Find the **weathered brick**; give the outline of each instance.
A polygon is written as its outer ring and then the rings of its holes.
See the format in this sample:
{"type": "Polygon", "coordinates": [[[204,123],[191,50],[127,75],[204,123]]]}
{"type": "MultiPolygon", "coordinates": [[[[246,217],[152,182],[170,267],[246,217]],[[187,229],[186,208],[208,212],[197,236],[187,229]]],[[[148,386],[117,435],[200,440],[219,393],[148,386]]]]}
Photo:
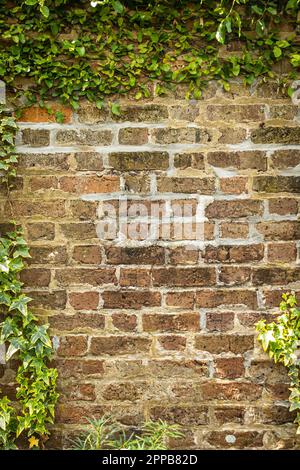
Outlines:
{"type": "Polygon", "coordinates": [[[300,268],[294,268],[292,269],[276,267],[259,267],[253,269],[253,285],[266,285],[264,284],[271,285],[286,285],[290,283],[296,282],[299,280],[300,272],[300,268]]]}
{"type": "Polygon", "coordinates": [[[76,169],[79,171],[102,171],[103,169],[103,163],[101,154],[100,154],[96,152],[79,152],[75,154],[76,165],[76,169]]]}
{"type": "Polygon", "coordinates": [[[216,274],[214,268],[199,267],[195,268],[179,268],[171,267],[169,268],[153,268],[153,286],[160,286],[162,285],[167,286],[183,286],[187,287],[192,286],[210,286],[214,284],[216,279],[216,274]]]}
{"type": "Polygon", "coordinates": [[[241,407],[223,406],[221,407],[216,407],[214,410],[214,415],[217,422],[217,423],[221,425],[231,423],[242,424],[244,423],[245,411],[244,407],[241,407]]]}
{"type": "Polygon", "coordinates": [[[237,218],[250,217],[256,215],[262,215],[263,211],[263,207],[261,201],[249,199],[248,200],[242,199],[244,200],[218,200],[213,202],[207,206],[205,213],[206,217],[211,218],[215,218],[219,219],[226,218],[237,218]]]}
{"type": "Polygon", "coordinates": [[[136,105],[138,104],[134,105],[122,106],[122,114],[118,120],[134,122],[160,122],[166,120],[168,117],[168,112],[167,107],[163,105],[154,104],[136,105]]]}
{"type": "Polygon", "coordinates": [[[81,240],[97,238],[96,229],[95,225],[92,223],[85,222],[82,222],[78,223],[70,223],[62,224],[60,225],[60,229],[65,238],[70,239],[77,240],[81,240]]]}
{"type": "Polygon", "coordinates": [[[48,170],[59,171],[69,170],[70,166],[71,154],[67,153],[61,153],[20,153],[18,159],[18,168],[39,172],[48,170]]]}
{"type": "Polygon", "coordinates": [[[108,308],[115,309],[119,308],[135,309],[139,309],[143,307],[153,307],[160,306],[161,302],[161,295],[159,292],[145,291],[141,291],[123,290],[121,291],[106,291],[102,293],[102,297],[104,302],[104,308],[108,308]]]}
{"type": "Polygon", "coordinates": [[[49,113],[46,108],[42,108],[39,106],[33,106],[23,109],[21,116],[18,120],[19,122],[46,123],[52,122],[56,122],[56,113],[59,112],[63,114],[64,123],[70,123],[72,119],[72,111],[70,107],[60,105],[51,103],[51,112],[49,113]]]}
{"type": "Polygon", "coordinates": [[[200,290],[196,292],[196,299],[195,297],[196,306],[202,308],[213,308],[223,306],[227,308],[231,305],[235,306],[239,305],[248,307],[252,309],[257,308],[257,297],[256,292],[251,290],[231,289],[214,289],[209,290],[200,290]]]}
{"type": "Polygon", "coordinates": [[[300,177],[296,176],[285,176],[279,175],[281,176],[255,176],[253,179],[253,190],[258,192],[275,193],[283,192],[292,193],[300,193],[300,177]]]}
{"type": "Polygon", "coordinates": [[[245,373],[244,361],[243,357],[237,356],[238,357],[222,358],[216,358],[215,362],[216,376],[217,378],[228,379],[234,379],[243,377],[245,373]]]}
{"type": "Polygon", "coordinates": [[[207,158],[209,164],[216,167],[238,169],[244,170],[245,169],[253,169],[263,171],[267,170],[267,160],[266,153],[262,151],[241,151],[233,152],[215,151],[213,152],[209,152],[207,158]]]}
{"type": "Polygon", "coordinates": [[[165,253],[164,248],[156,246],[142,247],[133,248],[127,247],[116,247],[113,246],[106,249],[107,264],[139,264],[145,265],[150,264],[164,264],[165,260],[165,253]]]}
{"type": "Polygon", "coordinates": [[[240,222],[221,222],[220,224],[221,238],[242,239],[244,239],[248,237],[249,231],[249,227],[248,223],[240,222]]]}
{"type": "Polygon", "coordinates": [[[107,268],[78,268],[60,269],[56,270],[55,277],[56,281],[59,285],[63,285],[67,286],[72,285],[83,285],[87,284],[89,285],[96,286],[108,284],[112,284],[116,282],[115,274],[115,270],[111,268],[105,267],[107,268]]]}
{"type": "Polygon", "coordinates": [[[90,351],[92,355],[112,355],[110,356],[129,354],[147,353],[149,351],[151,344],[151,339],[145,337],[139,336],[99,336],[91,338],[91,342],[90,351]]]}
{"type": "Polygon", "coordinates": [[[95,330],[104,329],[105,323],[105,316],[103,315],[91,313],[81,313],[77,312],[73,315],[57,315],[49,317],[49,322],[52,329],[59,332],[64,331],[68,331],[73,332],[74,330],[79,331],[86,332],[86,330],[90,328],[95,330]]]}
{"type": "Polygon", "coordinates": [[[269,111],[269,118],[272,119],[278,119],[283,120],[281,119],[288,120],[293,120],[294,118],[297,114],[298,110],[297,106],[289,105],[283,104],[285,105],[278,104],[274,104],[276,105],[271,105],[269,111]]]}
{"type": "Polygon", "coordinates": [[[188,193],[186,194],[212,194],[215,189],[215,182],[214,178],[204,177],[199,178],[181,177],[158,177],[157,182],[158,191],[161,192],[188,193]]]}
{"type": "Polygon", "coordinates": [[[247,186],[248,182],[248,178],[236,176],[237,177],[232,177],[220,178],[220,190],[225,194],[240,194],[247,193],[248,191],[247,186]]]}
{"type": "Polygon", "coordinates": [[[208,409],[204,406],[196,406],[195,404],[191,406],[160,406],[158,405],[150,409],[150,415],[151,419],[156,420],[161,419],[166,420],[169,424],[175,423],[184,426],[184,425],[193,426],[203,425],[208,423],[208,409]]]}
{"type": "Polygon", "coordinates": [[[105,400],[130,401],[135,401],[142,398],[143,394],[147,393],[148,386],[147,382],[143,382],[139,381],[139,382],[132,383],[134,382],[114,383],[109,384],[103,389],[102,395],[105,400]]]}
{"type": "MultiPolygon", "coordinates": [[[[283,293],[281,289],[271,289],[273,290],[268,289],[264,289],[263,291],[263,295],[266,307],[278,307],[282,299],[282,293],[283,293]]],[[[300,291],[295,291],[295,295],[298,297],[300,295],[300,291]]]]}
{"type": "Polygon", "coordinates": [[[273,199],[269,199],[269,210],[270,214],[286,215],[291,214],[297,214],[298,210],[298,203],[297,199],[289,198],[275,198],[273,199]]]}
{"type": "Polygon", "coordinates": [[[126,145],[143,145],[147,143],[148,141],[148,129],[146,128],[138,128],[135,127],[131,128],[123,128],[119,130],[119,134],[118,138],[119,140],[119,144],[126,145]]]}
{"type": "Polygon", "coordinates": [[[262,127],[251,132],[251,139],[253,143],[260,144],[258,143],[266,144],[271,143],[284,144],[288,144],[295,145],[300,143],[300,127],[273,127],[262,127]]]}
{"type": "Polygon", "coordinates": [[[276,150],[272,155],[270,160],[272,169],[273,168],[278,169],[280,170],[288,168],[292,168],[300,164],[300,150],[290,149],[288,150],[276,150]]]}
{"type": "Polygon", "coordinates": [[[99,302],[99,295],[97,292],[91,291],[93,292],[73,292],[69,294],[69,301],[71,306],[76,310],[97,310],[99,302]]]}
{"type": "Polygon", "coordinates": [[[289,243],[272,243],[268,244],[268,261],[273,262],[295,262],[297,257],[297,248],[295,243],[291,242],[289,243]]]}
{"type": "Polygon", "coordinates": [[[242,122],[255,121],[259,121],[264,120],[264,107],[260,105],[253,104],[243,105],[219,104],[221,105],[213,104],[215,105],[207,105],[207,116],[209,120],[214,121],[226,121],[224,122],[233,121],[242,122]]]}
{"type": "Polygon", "coordinates": [[[222,266],[219,270],[219,283],[224,284],[230,286],[238,285],[242,285],[250,282],[251,278],[251,268],[247,267],[233,266],[222,266]]]}
{"type": "Polygon", "coordinates": [[[29,291],[27,294],[32,300],[30,305],[35,308],[41,308],[49,310],[61,310],[65,308],[67,300],[67,295],[65,290],[57,290],[51,289],[51,292],[43,291],[38,291],[36,288],[33,292],[29,291]]]}
{"type": "Polygon", "coordinates": [[[166,303],[168,306],[186,308],[193,308],[194,304],[195,297],[195,293],[193,292],[188,291],[185,291],[181,292],[168,292],[166,296],[166,303]]]}
{"type": "Polygon", "coordinates": [[[200,327],[200,319],[199,314],[195,313],[166,314],[158,313],[150,314],[143,314],[142,320],[143,326],[143,330],[149,332],[156,332],[191,331],[199,331],[200,327]]]}
{"type": "Polygon", "coordinates": [[[183,127],[181,128],[161,128],[153,129],[151,133],[155,143],[162,144],[174,144],[205,143],[212,141],[212,134],[210,130],[191,127],[183,127]]]}
{"type": "Polygon", "coordinates": [[[206,315],[206,329],[211,332],[215,331],[216,332],[220,332],[229,331],[233,329],[234,327],[234,316],[235,316],[234,312],[222,312],[216,311],[214,312],[207,312],[206,315]]]}
{"type": "Polygon", "coordinates": [[[114,328],[115,328],[121,331],[125,331],[129,332],[131,331],[135,331],[137,327],[137,319],[136,315],[129,314],[123,313],[113,313],[112,316],[112,321],[114,328]]]}
{"type": "Polygon", "coordinates": [[[39,147],[48,146],[50,143],[50,131],[45,129],[24,129],[21,131],[22,137],[22,143],[25,145],[29,145],[33,147],[39,147]]]}
{"type": "Polygon", "coordinates": [[[57,355],[66,357],[73,356],[83,356],[86,354],[88,345],[87,336],[83,335],[71,335],[69,336],[64,336],[59,339],[59,347],[57,351],[57,355]]]}
{"type": "Polygon", "coordinates": [[[267,222],[259,222],[256,226],[257,231],[263,235],[265,240],[283,241],[292,240],[298,240],[300,237],[300,221],[269,221],[267,222]]]}
{"type": "Polygon", "coordinates": [[[145,193],[150,191],[150,181],[149,176],[148,176],[144,174],[137,173],[139,174],[128,174],[124,175],[125,186],[125,190],[134,193],[145,193]]]}
{"type": "Polygon", "coordinates": [[[203,170],[205,166],[204,163],[204,154],[202,153],[197,153],[193,152],[195,153],[179,153],[174,156],[174,167],[183,170],[189,168],[197,169],[199,170],[203,170]]]}
{"type": "Polygon", "coordinates": [[[186,106],[182,105],[175,105],[170,107],[169,110],[169,116],[171,120],[175,120],[184,121],[194,122],[197,117],[198,117],[199,113],[199,105],[197,104],[192,103],[186,106]]]}
{"type": "Polygon", "coordinates": [[[56,219],[65,216],[65,205],[64,201],[60,200],[52,200],[48,202],[30,201],[18,201],[14,200],[13,203],[13,211],[15,216],[25,217],[40,216],[45,216],[49,218],[54,218],[56,219]]]}
{"type": "Polygon", "coordinates": [[[72,255],[72,258],[75,262],[83,264],[100,264],[102,260],[101,248],[99,246],[93,245],[79,245],[74,247],[72,255]]]}
{"type": "Polygon", "coordinates": [[[58,188],[58,181],[56,177],[50,176],[37,176],[30,178],[29,183],[31,192],[40,191],[53,190],[58,188]]]}
{"type": "Polygon", "coordinates": [[[234,127],[229,127],[225,128],[221,127],[220,129],[218,126],[218,130],[220,134],[220,135],[218,139],[218,142],[222,144],[237,144],[243,142],[246,138],[246,129],[234,127]]]}
{"type": "Polygon", "coordinates": [[[200,350],[209,352],[213,354],[219,354],[225,352],[231,352],[235,354],[241,354],[249,350],[253,349],[254,343],[254,335],[222,334],[213,334],[209,335],[197,335],[195,338],[195,348],[200,350]]]}
{"type": "Polygon", "coordinates": [[[112,168],[119,171],[123,171],[156,170],[166,170],[169,165],[169,156],[167,152],[160,152],[156,151],[150,152],[117,152],[109,154],[109,163],[112,168]]]}
{"type": "Polygon", "coordinates": [[[186,347],[186,340],[185,336],[170,334],[168,335],[162,335],[158,337],[158,340],[161,347],[166,350],[171,351],[183,351],[186,347]]]}
{"type": "Polygon", "coordinates": [[[56,135],[56,140],[57,144],[66,145],[77,145],[75,144],[94,146],[101,145],[106,146],[112,144],[112,132],[109,130],[94,130],[86,129],[74,130],[70,129],[68,130],[59,130],[56,135]]]}
{"type": "Polygon", "coordinates": [[[65,192],[78,194],[95,193],[109,193],[118,191],[120,187],[120,181],[118,176],[112,175],[100,175],[98,176],[68,176],[60,178],[60,189],[65,192]]]}
{"type": "Polygon", "coordinates": [[[208,262],[219,262],[223,263],[227,262],[232,263],[244,263],[263,260],[264,254],[264,245],[262,244],[236,245],[231,246],[229,245],[212,246],[210,245],[207,246],[203,255],[204,259],[208,262]]]}
{"type": "Polygon", "coordinates": [[[73,200],[74,201],[70,201],[70,211],[71,215],[74,219],[85,220],[85,221],[90,220],[94,220],[96,217],[96,211],[97,205],[96,203],[91,201],[87,201],[73,200]]]}
{"type": "Polygon", "coordinates": [[[26,285],[24,286],[33,287],[46,287],[50,284],[51,274],[50,270],[43,268],[29,268],[31,269],[26,269],[21,272],[20,277],[21,281],[26,285]]]}
{"type": "Polygon", "coordinates": [[[234,442],[229,441],[225,438],[230,434],[228,430],[223,431],[212,431],[206,435],[206,439],[208,443],[212,445],[216,448],[223,449],[233,448],[246,450],[245,449],[249,448],[259,448],[263,446],[263,431],[234,431],[229,435],[233,435],[235,439],[234,442]]]}
{"type": "Polygon", "coordinates": [[[37,223],[28,223],[27,228],[27,232],[29,240],[35,241],[46,240],[54,240],[55,236],[55,226],[53,223],[49,223],[45,222],[41,223],[35,222],[37,223]]]}
{"type": "Polygon", "coordinates": [[[173,265],[181,265],[179,264],[186,265],[192,265],[197,264],[199,256],[199,250],[195,249],[191,247],[177,247],[173,249],[169,249],[168,252],[169,263],[173,265]]]}
{"type": "Polygon", "coordinates": [[[151,273],[149,269],[133,268],[121,268],[119,282],[120,286],[125,287],[135,286],[138,287],[147,287],[151,286],[151,273]]]}
{"type": "Polygon", "coordinates": [[[202,393],[206,400],[220,400],[243,401],[255,401],[260,398],[262,393],[262,389],[259,385],[249,382],[232,382],[220,383],[211,381],[206,383],[202,385],[202,393]]]}
{"type": "Polygon", "coordinates": [[[31,259],[29,260],[31,264],[62,264],[66,263],[67,259],[67,254],[66,247],[62,246],[52,246],[48,247],[42,246],[32,246],[30,249],[31,259]]]}

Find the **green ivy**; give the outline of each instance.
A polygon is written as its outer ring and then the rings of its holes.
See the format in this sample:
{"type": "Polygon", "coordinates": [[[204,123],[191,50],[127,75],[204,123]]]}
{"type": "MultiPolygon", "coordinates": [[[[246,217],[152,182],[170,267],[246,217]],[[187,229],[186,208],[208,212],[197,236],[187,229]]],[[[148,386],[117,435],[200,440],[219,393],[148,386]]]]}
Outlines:
{"type": "Polygon", "coordinates": [[[0,76],[7,84],[15,97],[25,97],[28,104],[38,102],[42,107],[46,100],[54,99],[71,104],[74,109],[78,108],[80,99],[84,98],[96,103],[100,109],[107,97],[132,94],[137,100],[150,96],[154,82],[157,94],[163,94],[183,83],[187,86],[186,98],[200,98],[204,88],[212,80],[218,80],[228,91],[230,79],[240,76],[250,85],[259,77],[275,78],[274,65],[283,61],[291,65],[290,77],[295,77],[300,57],[296,42],[297,15],[300,0],[224,0],[220,1],[206,0],[163,0],[159,2],[152,0],[105,0],[92,2],[61,0],[29,0],[18,2],[0,0],[0,32],[2,39],[2,49],[0,53],[0,76]],[[239,51],[224,53],[224,45],[234,43],[239,51]],[[281,29],[287,22],[292,32],[282,38],[281,29]]]}
{"type": "Polygon", "coordinates": [[[294,295],[290,294],[283,294],[283,300],[280,305],[281,314],[276,321],[268,324],[262,319],[257,325],[257,331],[259,332],[258,339],[263,348],[276,363],[280,362],[288,369],[288,373],[290,380],[290,392],[289,400],[291,405],[289,411],[296,411],[297,434],[300,434],[300,343],[300,311],[297,307],[297,301],[294,295]]]}
{"type": "MultiPolygon", "coordinates": [[[[6,396],[0,400],[0,448],[9,449],[16,448],[15,440],[24,432],[28,436],[30,447],[42,446],[48,431],[47,424],[52,423],[54,419],[55,406],[58,396],[56,389],[57,370],[46,365],[52,356],[52,344],[47,330],[48,326],[39,324],[38,320],[27,307],[31,299],[22,293],[22,284],[19,279],[19,273],[24,269],[24,260],[30,256],[26,242],[23,237],[23,232],[15,222],[11,222],[8,231],[0,237],[0,313],[2,320],[0,327],[0,344],[6,344],[6,362],[16,357],[20,363],[16,376],[16,393],[17,403],[11,403],[6,396]]],[[[1,145],[0,156],[1,184],[9,190],[11,178],[15,176],[15,164],[17,160],[14,144],[14,139],[17,127],[13,118],[7,114],[4,108],[0,106],[0,141],[1,145]]]]}

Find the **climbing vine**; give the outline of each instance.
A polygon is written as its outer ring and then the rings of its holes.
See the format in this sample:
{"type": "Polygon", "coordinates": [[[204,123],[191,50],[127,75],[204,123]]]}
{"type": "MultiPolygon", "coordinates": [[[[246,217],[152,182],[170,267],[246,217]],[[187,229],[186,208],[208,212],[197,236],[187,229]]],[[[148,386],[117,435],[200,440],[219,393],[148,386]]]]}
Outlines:
{"type": "MultiPolygon", "coordinates": [[[[52,344],[45,325],[41,325],[28,307],[30,300],[22,291],[22,284],[18,277],[24,266],[24,260],[29,257],[29,251],[21,229],[15,222],[11,222],[5,233],[0,238],[0,313],[2,321],[0,325],[0,343],[6,345],[6,362],[16,357],[20,363],[16,375],[16,396],[17,402],[11,403],[7,397],[3,397],[0,401],[0,448],[9,449],[16,448],[15,440],[22,434],[26,434],[29,439],[29,447],[42,447],[48,433],[47,424],[53,422],[55,405],[58,397],[56,390],[57,371],[53,368],[49,368],[47,362],[52,358],[52,344]]],[[[14,139],[17,127],[14,119],[5,111],[4,107],[0,107],[0,175],[1,188],[7,190],[9,199],[9,190],[12,180],[15,175],[15,164],[17,160],[14,144],[14,139]]]]}
{"type": "Polygon", "coordinates": [[[257,329],[259,333],[258,339],[264,349],[275,362],[283,363],[287,368],[290,381],[290,392],[289,400],[291,405],[290,411],[296,412],[295,424],[297,422],[297,434],[300,434],[300,342],[300,311],[297,307],[297,301],[294,295],[290,294],[283,294],[283,300],[280,305],[280,310],[281,314],[276,321],[268,324],[262,319],[257,325],[257,329]]]}
{"type": "MultiPolygon", "coordinates": [[[[22,97],[22,105],[36,102],[43,106],[46,100],[57,99],[77,109],[82,98],[95,102],[101,108],[106,98],[111,96],[113,101],[129,92],[138,100],[151,95],[154,85],[156,94],[162,95],[179,84],[187,84],[186,98],[200,98],[204,88],[212,80],[219,81],[228,91],[230,79],[241,76],[249,86],[259,77],[276,77],[275,66],[280,63],[287,71],[287,77],[294,77],[300,62],[300,55],[296,45],[298,0],[218,0],[163,0],[159,2],[151,0],[110,0],[73,2],[68,0],[27,0],[20,2],[0,0],[0,31],[2,47],[0,55],[0,77],[7,83],[15,98],[22,97]]],[[[112,111],[119,112],[117,103],[112,111]]]]}

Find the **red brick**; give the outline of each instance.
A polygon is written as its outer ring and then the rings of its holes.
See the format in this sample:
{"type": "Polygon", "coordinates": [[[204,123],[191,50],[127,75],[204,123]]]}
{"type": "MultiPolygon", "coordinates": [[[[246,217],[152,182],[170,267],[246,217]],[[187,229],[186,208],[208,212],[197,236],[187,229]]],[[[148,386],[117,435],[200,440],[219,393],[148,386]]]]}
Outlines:
{"type": "Polygon", "coordinates": [[[278,198],[274,199],[270,199],[269,202],[269,212],[272,214],[284,215],[293,214],[297,214],[298,210],[298,202],[296,199],[288,198],[278,198]]]}
{"type": "Polygon", "coordinates": [[[247,223],[237,222],[221,222],[220,225],[221,238],[243,239],[247,238],[249,233],[249,226],[247,223]]]}
{"type": "Polygon", "coordinates": [[[136,265],[145,264],[164,264],[165,260],[165,255],[164,248],[156,246],[151,246],[149,247],[126,248],[118,247],[110,247],[106,250],[107,264],[138,264],[136,265]]]}
{"type": "Polygon", "coordinates": [[[204,308],[214,308],[219,306],[223,306],[227,307],[230,305],[240,305],[248,307],[253,309],[257,308],[257,295],[255,291],[238,289],[217,289],[213,290],[201,290],[196,293],[196,303],[197,307],[204,308]]]}
{"type": "Polygon", "coordinates": [[[247,267],[235,266],[221,266],[219,270],[219,283],[224,284],[230,286],[238,285],[242,285],[248,283],[251,279],[251,268],[247,267]]]}
{"type": "Polygon", "coordinates": [[[102,260],[101,248],[99,246],[93,245],[79,245],[74,247],[72,256],[73,260],[77,262],[77,263],[86,264],[100,264],[102,260]]]}
{"type": "Polygon", "coordinates": [[[102,176],[68,176],[60,178],[60,189],[65,192],[78,194],[97,193],[110,193],[118,191],[120,187],[120,182],[118,176],[100,175],[102,176]]]}
{"type": "Polygon", "coordinates": [[[220,190],[225,194],[239,194],[246,193],[248,192],[247,187],[248,179],[244,177],[232,177],[228,178],[220,178],[220,190]]]}
{"type": "Polygon", "coordinates": [[[193,286],[209,286],[215,284],[215,278],[216,274],[214,268],[199,267],[195,268],[153,268],[153,285],[158,286],[164,285],[167,286],[182,286],[186,287],[193,286]]]}
{"type": "Polygon", "coordinates": [[[145,353],[149,351],[151,343],[150,339],[145,337],[139,336],[100,336],[91,338],[91,355],[108,355],[113,356],[117,355],[145,353]]]}
{"type": "Polygon", "coordinates": [[[186,308],[193,308],[195,299],[195,294],[196,293],[192,292],[182,291],[184,292],[168,292],[166,296],[166,303],[168,306],[186,308]]]}
{"type": "Polygon", "coordinates": [[[225,352],[231,352],[235,354],[241,354],[254,348],[254,335],[221,334],[213,334],[209,335],[205,335],[197,335],[195,338],[195,347],[200,350],[209,352],[213,354],[219,354],[225,352]]]}
{"type": "Polygon", "coordinates": [[[297,257],[297,248],[295,243],[291,242],[289,243],[272,243],[268,244],[268,261],[273,262],[295,262],[297,257]]]}
{"type": "Polygon", "coordinates": [[[89,284],[87,285],[97,286],[116,283],[115,270],[111,268],[108,267],[104,268],[97,268],[93,269],[87,268],[78,268],[60,269],[56,270],[55,277],[56,280],[59,285],[64,285],[68,286],[73,285],[82,285],[89,284]]]}
{"type": "Polygon", "coordinates": [[[113,326],[117,329],[121,331],[135,331],[137,327],[137,319],[136,315],[132,315],[124,313],[113,313],[112,316],[112,320],[113,326]]]}
{"type": "Polygon", "coordinates": [[[158,332],[189,331],[199,331],[200,327],[200,318],[198,313],[191,313],[169,314],[156,313],[152,314],[143,314],[142,320],[143,324],[143,330],[146,331],[158,332]]]}
{"type": "Polygon", "coordinates": [[[261,397],[262,391],[262,387],[256,384],[249,382],[232,382],[220,383],[213,381],[206,383],[202,385],[202,393],[206,400],[217,400],[244,401],[248,402],[255,401],[261,397]]]}
{"type": "Polygon", "coordinates": [[[87,336],[81,335],[76,335],[72,336],[64,336],[59,339],[59,347],[56,353],[60,356],[67,356],[65,357],[74,356],[83,356],[86,354],[88,345],[87,336]]]}
{"type": "Polygon", "coordinates": [[[56,104],[50,104],[50,114],[46,108],[42,108],[38,106],[33,106],[23,109],[21,117],[17,120],[20,122],[45,123],[50,122],[56,122],[56,113],[59,112],[63,114],[64,119],[64,123],[70,123],[72,119],[72,109],[69,107],[60,105],[56,104]]]}
{"type": "Polygon", "coordinates": [[[129,309],[139,309],[143,307],[153,307],[160,306],[161,302],[161,295],[159,292],[145,291],[125,291],[107,291],[103,292],[102,296],[104,303],[104,308],[118,309],[122,308],[129,309]]]}
{"type": "Polygon", "coordinates": [[[265,240],[276,240],[281,241],[294,240],[298,240],[300,237],[300,221],[279,221],[273,222],[261,222],[256,225],[256,230],[264,236],[265,240]]]}
{"type": "Polygon", "coordinates": [[[151,274],[150,270],[137,268],[121,268],[120,273],[120,277],[119,282],[120,286],[125,287],[135,286],[140,287],[151,287],[151,274]]]}
{"type": "Polygon", "coordinates": [[[76,310],[97,310],[99,302],[99,295],[97,292],[91,291],[93,292],[73,292],[69,294],[69,301],[71,306],[76,310]]]}
{"type": "Polygon", "coordinates": [[[33,268],[29,269],[26,269],[21,272],[20,277],[21,281],[28,287],[46,287],[48,286],[50,282],[51,276],[50,270],[42,268],[33,268]]]}
{"type": "Polygon", "coordinates": [[[214,331],[219,332],[228,331],[234,328],[234,312],[222,312],[216,311],[214,312],[207,312],[206,315],[206,328],[207,330],[212,332],[214,331]]]}
{"type": "Polygon", "coordinates": [[[184,336],[174,335],[164,335],[158,337],[158,340],[160,344],[163,349],[172,351],[174,350],[178,351],[182,351],[185,349],[186,345],[186,339],[184,336]]]}
{"type": "Polygon", "coordinates": [[[262,202],[260,201],[250,199],[248,200],[242,199],[244,200],[218,200],[213,202],[207,206],[205,213],[206,217],[211,218],[221,219],[226,218],[237,218],[250,217],[256,215],[262,215],[263,209],[262,202]]]}
{"type": "Polygon", "coordinates": [[[224,379],[234,379],[243,377],[245,373],[244,361],[243,357],[232,357],[228,358],[217,358],[215,361],[216,377],[224,379]]]}

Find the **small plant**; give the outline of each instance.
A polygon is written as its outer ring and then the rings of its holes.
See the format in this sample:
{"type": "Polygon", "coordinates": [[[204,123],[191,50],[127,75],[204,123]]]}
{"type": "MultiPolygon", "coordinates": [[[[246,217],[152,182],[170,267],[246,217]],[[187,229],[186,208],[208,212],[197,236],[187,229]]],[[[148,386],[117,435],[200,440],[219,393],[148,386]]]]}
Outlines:
{"type": "Polygon", "coordinates": [[[128,437],[125,431],[112,417],[105,416],[99,419],[88,420],[89,424],[89,428],[86,433],[72,442],[72,448],[76,450],[102,450],[106,449],[123,450],[167,450],[168,438],[179,438],[183,436],[178,425],[171,425],[162,420],[154,421],[146,421],[142,428],[141,434],[133,433],[128,437]]]}
{"type": "Polygon", "coordinates": [[[264,349],[274,361],[275,363],[279,362],[284,364],[287,368],[290,379],[290,392],[289,400],[291,405],[289,411],[296,411],[297,434],[300,434],[300,379],[299,375],[300,369],[300,311],[297,307],[297,301],[295,295],[287,293],[282,296],[283,300],[280,304],[280,310],[283,314],[278,317],[276,321],[268,324],[263,320],[259,321],[256,326],[257,331],[259,332],[258,339],[264,349]]]}

